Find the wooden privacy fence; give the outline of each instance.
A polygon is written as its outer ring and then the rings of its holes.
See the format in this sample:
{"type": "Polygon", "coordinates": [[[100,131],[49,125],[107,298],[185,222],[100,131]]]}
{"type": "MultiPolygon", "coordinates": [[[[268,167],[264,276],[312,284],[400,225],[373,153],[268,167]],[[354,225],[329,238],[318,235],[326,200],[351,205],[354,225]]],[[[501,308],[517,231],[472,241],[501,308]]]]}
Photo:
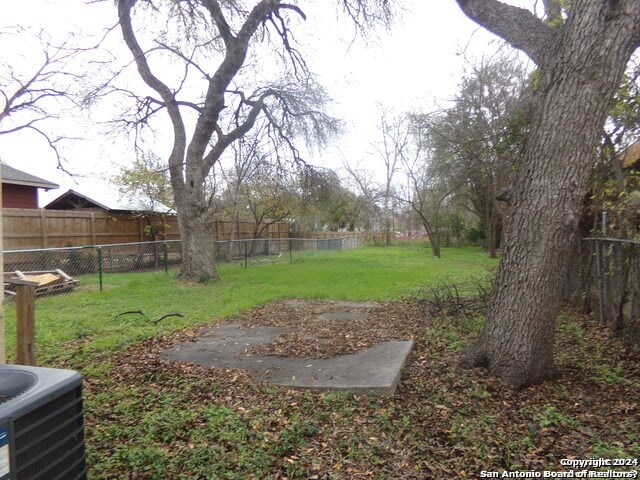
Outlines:
{"type": "MultiPolygon", "coordinates": [[[[177,218],[173,215],[161,214],[150,216],[127,212],[116,212],[73,210],[23,209],[3,208],[3,229],[4,249],[13,250],[127,243],[141,242],[151,240],[180,240],[177,218]],[[155,236],[150,234],[151,226],[155,231],[155,236]]],[[[215,225],[216,239],[220,240],[252,238],[255,230],[254,222],[233,222],[219,221],[215,225]]],[[[289,223],[280,222],[270,226],[268,230],[270,238],[289,238],[289,223]]]]}

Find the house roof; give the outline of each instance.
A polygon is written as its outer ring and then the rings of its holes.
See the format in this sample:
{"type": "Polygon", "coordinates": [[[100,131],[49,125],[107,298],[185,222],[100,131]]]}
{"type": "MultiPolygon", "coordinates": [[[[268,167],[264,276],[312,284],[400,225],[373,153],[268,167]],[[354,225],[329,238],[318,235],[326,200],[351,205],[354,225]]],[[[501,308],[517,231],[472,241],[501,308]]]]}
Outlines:
{"type": "Polygon", "coordinates": [[[633,165],[640,160],[640,141],[637,141],[630,145],[621,153],[622,163],[624,167],[629,167],[633,165]]]}
{"type": "Polygon", "coordinates": [[[47,204],[44,208],[47,209],[68,210],[73,209],[99,209],[112,212],[121,211],[153,212],[160,213],[170,213],[173,209],[159,202],[151,202],[148,200],[133,197],[123,198],[114,193],[114,195],[104,194],[94,194],[90,197],[75,190],[70,189],[47,204]]]}
{"type": "Polygon", "coordinates": [[[0,164],[0,174],[2,178],[2,184],[9,184],[29,186],[38,188],[42,188],[46,190],[59,188],[59,185],[14,168],[8,165],[0,164]]]}

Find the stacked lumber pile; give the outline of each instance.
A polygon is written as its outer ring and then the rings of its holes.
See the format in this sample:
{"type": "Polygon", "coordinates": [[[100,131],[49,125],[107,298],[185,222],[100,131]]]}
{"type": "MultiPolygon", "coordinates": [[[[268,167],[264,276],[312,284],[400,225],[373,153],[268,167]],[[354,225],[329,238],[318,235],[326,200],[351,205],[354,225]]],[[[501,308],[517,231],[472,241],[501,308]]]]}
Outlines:
{"type": "Polygon", "coordinates": [[[57,293],[68,292],[78,285],[79,281],[71,277],[61,270],[57,269],[48,271],[38,271],[22,272],[17,270],[13,272],[7,272],[3,275],[5,279],[4,286],[5,299],[9,299],[15,296],[15,290],[12,285],[7,283],[7,279],[17,279],[32,282],[36,284],[35,291],[36,296],[48,295],[57,293]]]}

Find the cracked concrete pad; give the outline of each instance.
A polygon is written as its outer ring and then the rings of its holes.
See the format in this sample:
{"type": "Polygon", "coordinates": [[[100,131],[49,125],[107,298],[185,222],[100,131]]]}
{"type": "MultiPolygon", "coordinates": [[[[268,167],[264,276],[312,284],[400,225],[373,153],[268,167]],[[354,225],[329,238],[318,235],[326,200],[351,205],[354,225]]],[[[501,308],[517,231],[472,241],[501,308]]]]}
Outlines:
{"type": "Polygon", "coordinates": [[[211,367],[244,369],[257,380],[292,388],[304,388],[322,391],[331,390],[359,391],[392,396],[400,379],[401,370],[412,348],[413,341],[390,341],[381,343],[349,355],[342,355],[327,359],[321,359],[259,355],[253,355],[249,353],[252,348],[263,343],[270,343],[281,333],[288,332],[288,328],[259,326],[247,329],[235,324],[231,324],[206,329],[196,341],[174,346],[163,353],[162,357],[172,361],[183,361],[211,367]]]}

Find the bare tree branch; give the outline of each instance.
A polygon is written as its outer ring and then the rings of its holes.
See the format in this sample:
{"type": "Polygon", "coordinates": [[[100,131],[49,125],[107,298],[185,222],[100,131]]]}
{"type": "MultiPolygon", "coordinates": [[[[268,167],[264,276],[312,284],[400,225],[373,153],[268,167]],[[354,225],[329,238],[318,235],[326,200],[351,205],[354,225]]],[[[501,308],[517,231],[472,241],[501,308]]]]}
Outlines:
{"type": "Polygon", "coordinates": [[[54,44],[42,30],[35,35],[21,27],[17,27],[15,32],[8,28],[4,33],[10,36],[18,35],[24,43],[35,40],[41,45],[41,59],[30,58],[23,63],[14,63],[8,59],[0,61],[0,135],[8,135],[23,131],[29,131],[44,139],[48,147],[54,154],[59,168],[66,172],[63,166],[60,145],[64,140],[71,140],[69,136],[51,134],[47,125],[50,121],[61,118],[64,114],[80,105],[80,89],[83,84],[84,77],[75,64],[83,52],[92,51],[95,47],[86,48],[73,46],[71,37],[60,44],[54,44]]]}

